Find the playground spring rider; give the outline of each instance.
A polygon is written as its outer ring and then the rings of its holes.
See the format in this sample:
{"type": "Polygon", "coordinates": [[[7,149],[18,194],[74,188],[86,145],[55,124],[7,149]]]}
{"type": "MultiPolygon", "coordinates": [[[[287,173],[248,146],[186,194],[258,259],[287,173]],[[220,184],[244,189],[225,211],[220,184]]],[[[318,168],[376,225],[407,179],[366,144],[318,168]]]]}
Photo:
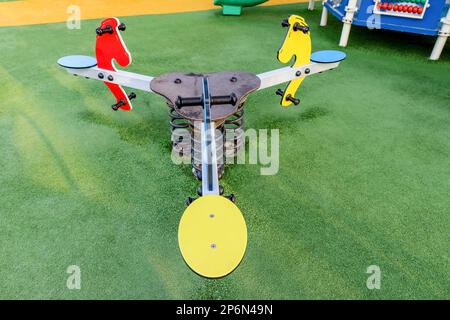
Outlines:
{"type": "Polygon", "coordinates": [[[294,96],[302,81],[307,76],[336,68],[345,57],[344,52],[328,50],[311,53],[310,28],[303,18],[293,15],[282,22],[282,26],[288,29],[284,42],[278,52],[279,62],[287,63],[295,56],[294,65],[256,75],[245,72],[222,72],[206,74],[196,73],[169,73],[154,77],[118,70],[114,66],[113,59],[124,68],[131,63],[131,57],[119,33],[126,30],[125,25],[116,18],[109,18],[103,21],[96,31],[96,58],[85,56],[67,56],[58,60],[59,64],[72,74],[103,81],[115,96],[117,102],[111,106],[113,110],[132,110],[131,100],[137,97],[134,93],[126,94],[121,85],[160,95],[165,98],[170,109],[171,122],[174,130],[180,126],[191,130],[192,140],[195,140],[194,132],[200,132],[201,163],[192,170],[201,182],[198,199],[188,198],[188,206],[181,218],[178,233],[179,247],[185,261],[192,270],[204,277],[215,278],[226,276],[238,266],[244,255],[247,243],[247,227],[241,212],[235,204],[234,196],[223,197],[223,189],[219,185],[219,180],[223,173],[223,166],[218,167],[219,144],[221,143],[215,135],[215,129],[223,127],[228,124],[242,125],[244,103],[248,95],[252,92],[284,83],[289,82],[285,90],[278,89],[276,93],[281,96],[281,106],[286,107],[292,104],[298,105],[300,100],[294,96]]]}

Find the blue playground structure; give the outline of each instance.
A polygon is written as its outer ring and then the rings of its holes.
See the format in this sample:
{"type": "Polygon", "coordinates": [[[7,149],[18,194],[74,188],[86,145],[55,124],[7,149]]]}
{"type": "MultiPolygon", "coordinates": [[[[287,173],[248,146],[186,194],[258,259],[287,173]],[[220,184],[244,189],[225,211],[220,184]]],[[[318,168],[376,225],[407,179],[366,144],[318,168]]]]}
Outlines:
{"type": "Polygon", "coordinates": [[[447,39],[450,35],[450,0],[339,0],[325,0],[323,3],[323,10],[320,25],[326,27],[328,12],[329,12],[344,23],[339,45],[344,47],[347,45],[350,32],[351,25],[364,26],[369,28],[384,29],[433,36],[438,36],[430,58],[432,60],[438,60],[444,48],[447,39]]]}

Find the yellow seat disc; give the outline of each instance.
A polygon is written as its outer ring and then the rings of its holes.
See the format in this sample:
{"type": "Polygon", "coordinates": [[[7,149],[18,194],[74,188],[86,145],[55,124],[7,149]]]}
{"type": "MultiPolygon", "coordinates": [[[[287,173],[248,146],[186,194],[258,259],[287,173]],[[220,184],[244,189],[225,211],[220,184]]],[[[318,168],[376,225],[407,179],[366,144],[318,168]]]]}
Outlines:
{"type": "Polygon", "coordinates": [[[180,221],[178,233],[179,246],[183,257],[185,261],[192,270],[202,276],[210,278],[217,278],[225,276],[232,272],[240,263],[245,253],[247,242],[247,229],[245,221],[239,208],[232,202],[226,198],[218,195],[205,195],[193,201],[185,211],[180,221]]]}

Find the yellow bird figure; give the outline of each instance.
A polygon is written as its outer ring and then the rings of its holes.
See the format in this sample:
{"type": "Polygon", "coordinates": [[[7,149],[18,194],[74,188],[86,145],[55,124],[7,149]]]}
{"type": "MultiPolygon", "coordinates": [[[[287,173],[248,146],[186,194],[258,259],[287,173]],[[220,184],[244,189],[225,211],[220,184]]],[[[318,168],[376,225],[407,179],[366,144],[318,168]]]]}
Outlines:
{"type": "MultiPolygon", "coordinates": [[[[309,27],[305,20],[301,17],[297,15],[291,15],[290,17],[282,22],[282,26],[289,28],[281,47],[278,52],[277,59],[282,63],[287,63],[294,57],[295,61],[292,67],[298,67],[310,63],[311,49],[311,41],[309,27]]],[[[282,95],[281,104],[284,108],[292,104],[299,104],[300,100],[295,98],[295,95],[300,85],[304,79],[304,77],[300,77],[291,81],[290,81],[284,91],[278,89],[277,94],[282,95]]]]}

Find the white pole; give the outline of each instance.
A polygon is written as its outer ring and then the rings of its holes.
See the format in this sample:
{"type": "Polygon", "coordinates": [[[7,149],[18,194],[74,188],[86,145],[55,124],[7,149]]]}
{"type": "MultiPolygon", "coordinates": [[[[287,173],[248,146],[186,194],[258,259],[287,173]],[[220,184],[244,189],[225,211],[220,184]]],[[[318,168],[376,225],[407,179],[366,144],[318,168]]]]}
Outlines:
{"type": "Polygon", "coordinates": [[[314,10],[314,6],[315,6],[314,0],[309,0],[308,10],[314,10]]]}
{"type": "Polygon", "coordinates": [[[324,6],[325,0],[322,4],[322,13],[320,22],[320,26],[324,27],[325,26],[327,25],[328,12],[326,7],[324,6]]]}
{"type": "Polygon", "coordinates": [[[351,23],[348,23],[344,22],[344,23],[340,39],[339,46],[344,47],[346,47],[348,43],[349,36],[351,28],[351,23]]]}
{"type": "Polygon", "coordinates": [[[440,30],[438,34],[438,37],[429,59],[432,60],[438,60],[443,50],[448,37],[450,36],[450,7],[449,9],[446,16],[446,17],[441,19],[442,25],[440,30]]]}
{"type": "Polygon", "coordinates": [[[345,9],[346,13],[346,14],[342,20],[343,24],[344,23],[343,27],[339,44],[339,46],[344,47],[348,46],[347,45],[351,27],[355,11],[357,11],[357,7],[356,6],[357,0],[349,0],[348,4],[345,9]]]}

